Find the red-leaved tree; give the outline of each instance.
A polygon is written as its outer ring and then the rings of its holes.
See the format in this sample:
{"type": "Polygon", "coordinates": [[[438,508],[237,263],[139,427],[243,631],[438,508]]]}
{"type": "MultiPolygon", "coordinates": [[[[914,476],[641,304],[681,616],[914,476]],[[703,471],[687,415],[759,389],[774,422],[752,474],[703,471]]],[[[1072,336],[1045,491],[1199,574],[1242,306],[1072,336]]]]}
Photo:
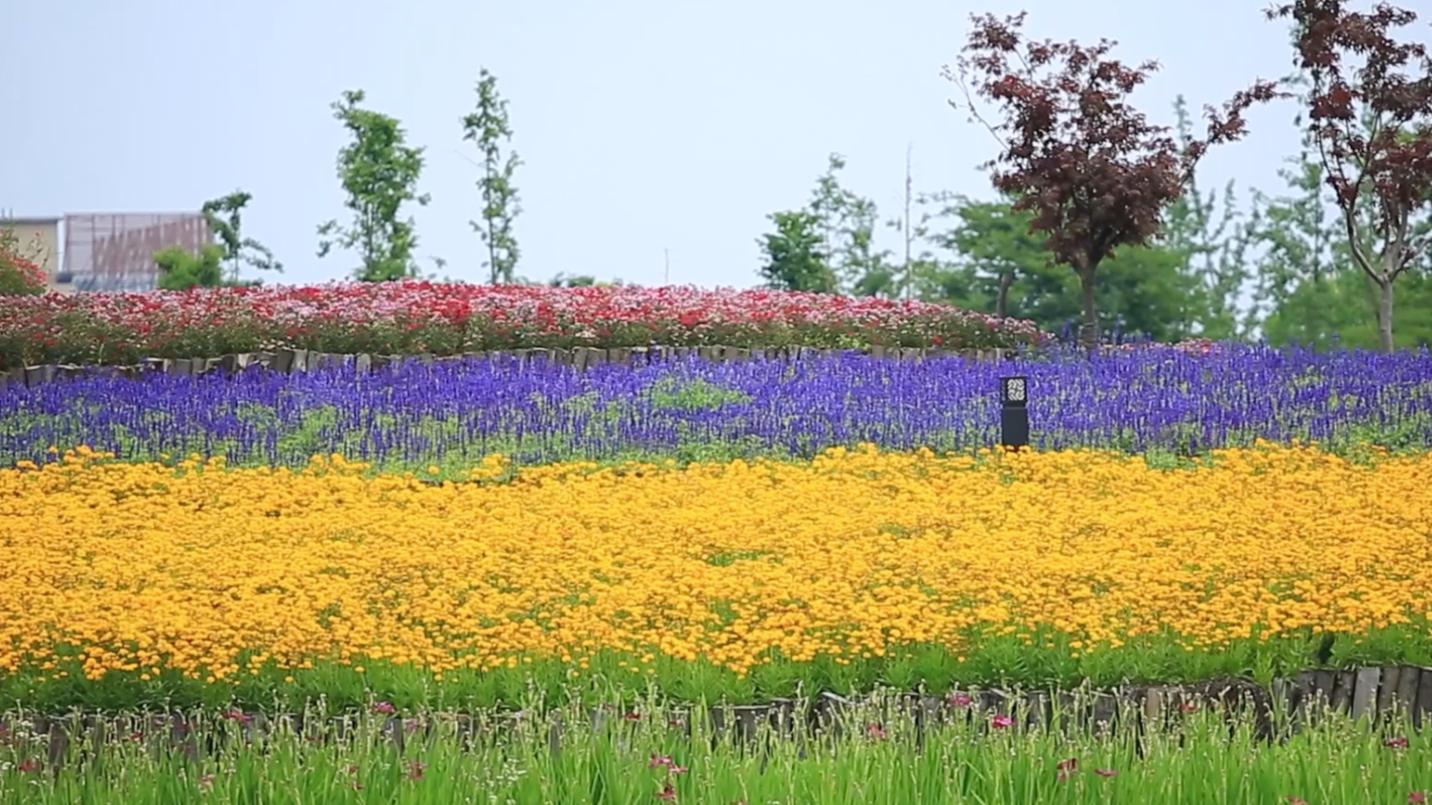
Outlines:
{"type": "Polygon", "coordinates": [[[1432,250],[1432,240],[1425,227],[1418,231],[1419,219],[1432,209],[1432,62],[1425,44],[1395,41],[1392,30],[1415,23],[1416,13],[1379,2],[1367,13],[1349,11],[1345,0],[1299,0],[1267,10],[1269,19],[1292,19],[1296,35],[1296,64],[1310,78],[1309,127],[1347,230],[1351,256],[1378,290],[1377,318],[1381,350],[1393,351],[1393,290],[1396,279],[1432,250]]]}
{"type": "Polygon", "coordinates": [[[1014,198],[1013,208],[1031,213],[1030,233],[1043,233],[1052,264],[1070,266],[1080,279],[1083,317],[1080,341],[1092,347],[1100,341],[1094,282],[1099,264],[1122,246],[1144,245],[1159,232],[1166,208],[1181,196],[1197,162],[1211,145],[1237,140],[1247,132],[1242,114],[1253,104],[1282,96],[1274,82],[1259,81],[1217,109],[1206,107],[1207,135],[1181,148],[1168,127],[1153,125],[1128,99],[1159,67],[1153,60],[1132,67],[1108,56],[1117,43],[1104,38],[1096,45],[1026,39],[1022,31],[1025,13],[999,19],[990,14],[972,16],[972,29],[954,70],[946,66],[944,76],[964,89],[965,107],[995,135],[1003,151],[987,164],[995,188],[1014,198]],[[992,103],[1002,112],[1003,121],[991,126],[974,106],[975,95],[992,103]]]}

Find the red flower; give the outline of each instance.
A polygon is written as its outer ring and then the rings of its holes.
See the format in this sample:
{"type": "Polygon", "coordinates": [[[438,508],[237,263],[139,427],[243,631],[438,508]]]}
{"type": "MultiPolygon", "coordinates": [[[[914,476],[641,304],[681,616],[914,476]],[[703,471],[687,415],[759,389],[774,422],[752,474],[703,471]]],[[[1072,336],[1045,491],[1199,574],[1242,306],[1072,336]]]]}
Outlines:
{"type": "Polygon", "coordinates": [[[972,703],[972,698],[968,695],[960,693],[952,694],[948,697],[949,703],[956,707],[962,708],[969,707],[972,703]]]}
{"type": "Polygon", "coordinates": [[[882,740],[887,738],[888,734],[884,727],[878,724],[872,723],[866,725],[866,732],[869,737],[876,740],[882,740]]]}
{"type": "Polygon", "coordinates": [[[17,765],[17,771],[24,773],[36,772],[40,770],[40,765],[38,761],[31,759],[26,759],[17,765]]]}
{"type": "Polygon", "coordinates": [[[1424,792],[1418,791],[1413,791],[1408,794],[1407,801],[1409,805],[1426,805],[1427,801],[1427,798],[1424,792]]]}
{"type": "Polygon", "coordinates": [[[372,707],[372,711],[377,714],[392,714],[396,712],[394,705],[386,701],[378,701],[372,707]]]}
{"type": "Polygon", "coordinates": [[[1383,743],[1386,747],[1394,749],[1406,749],[1409,745],[1409,739],[1403,736],[1397,736],[1386,739],[1383,743]]]}
{"type": "Polygon", "coordinates": [[[1007,728],[1012,726],[1014,722],[1012,718],[1006,715],[996,715],[991,720],[991,725],[996,728],[1007,728]]]}
{"type": "Polygon", "coordinates": [[[1095,768],[1094,773],[1099,776],[1107,778],[1116,776],[1118,772],[1116,770],[1095,768]]]}
{"type": "Polygon", "coordinates": [[[676,791],[672,785],[668,783],[660,791],[655,794],[656,799],[664,802],[673,803],[677,801],[676,791]]]}
{"type": "Polygon", "coordinates": [[[1077,758],[1071,758],[1060,761],[1056,764],[1056,768],[1061,771],[1077,771],[1078,765],[1077,758]]]}
{"type": "Polygon", "coordinates": [[[407,778],[413,780],[423,779],[424,771],[427,764],[420,762],[414,761],[407,764],[408,771],[407,778]]]}

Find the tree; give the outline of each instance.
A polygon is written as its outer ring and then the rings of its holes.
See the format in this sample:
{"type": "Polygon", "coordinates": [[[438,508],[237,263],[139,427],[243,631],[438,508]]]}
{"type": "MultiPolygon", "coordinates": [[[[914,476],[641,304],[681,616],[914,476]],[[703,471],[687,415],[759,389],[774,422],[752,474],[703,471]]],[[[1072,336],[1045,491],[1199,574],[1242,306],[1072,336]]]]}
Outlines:
{"type": "Polygon", "coordinates": [[[482,153],[482,177],[477,181],[483,198],[482,221],[471,221],[470,225],[478,232],[488,249],[488,266],[492,284],[513,282],[519,251],[512,229],[513,220],[521,212],[517,192],[512,180],[516,168],[522,164],[516,152],[509,153],[505,161],[501,157],[501,141],[510,141],[512,135],[507,114],[507,104],[497,93],[496,78],[483,67],[477,84],[478,104],[476,110],[463,118],[464,140],[474,142],[482,153]]]}
{"type": "Polygon", "coordinates": [[[243,237],[241,230],[241,211],[253,197],[240,189],[228,195],[206,202],[200,210],[222,250],[221,260],[230,268],[226,284],[239,284],[240,268],[245,265],[262,270],[282,271],[282,265],[276,260],[269,249],[253,239],[243,237]]]}
{"type": "Polygon", "coordinates": [[[877,207],[873,201],[858,195],[840,185],[838,174],[846,165],[844,157],[836,152],[828,156],[827,171],[818,180],[807,209],[817,220],[822,239],[821,251],[834,276],[836,288],[842,288],[870,295],[893,286],[893,268],[889,262],[890,252],[874,248],[874,233],[878,220],[877,207]]]}
{"type": "MultiPolygon", "coordinates": [[[[1052,264],[1042,238],[1030,231],[1031,212],[1014,210],[1012,201],[980,202],[961,196],[947,196],[946,213],[954,222],[950,229],[931,237],[955,253],[969,270],[974,291],[968,306],[998,315],[1032,320],[1045,331],[1057,331],[1081,316],[1081,288],[1076,274],[1052,264]]],[[[1184,252],[1162,245],[1125,248],[1105,262],[1095,295],[1101,330],[1112,328],[1164,341],[1185,338],[1195,333],[1200,311],[1197,300],[1197,277],[1186,271],[1187,261],[1184,252]]]]}
{"type": "Polygon", "coordinates": [[[563,287],[567,288],[586,287],[590,287],[598,285],[598,280],[593,275],[568,275],[560,272],[546,283],[551,287],[563,287]]]}
{"type": "MultiPolygon", "coordinates": [[[[1242,221],[1232,179],[1225,185],[1221,197],[1212,190],[1205,196],[1199,188],[1196,174],[1190,173],[1185,191],[1167,207],[1163,228],[1155,240],[1159,248],[1182,256],[1181,271],[1187,275],[1191,322],[1197,335],[1214,340],[1224,340],[1246,335],[1249,329],[1246,317],[1240,316],[1239,299],[1251,280],[1248,251],[1251,241],[1246,224],[1242,221]],[[1220,205],[1221,213],[1214,215],[1220,205]]],[[[1195,142],[1185,99],[1180,94],[1175,101],[1175,132],[1179,146],[1186,151],[1195,142]]]]}
{"type": "MultiPolygon", "coordinates": [[[[1000,317],[1009,317],[1009,296],[1016,279],[1028,279],[1038,284],[1047,272],[1048,255],[1039,239],[1029,233],[1030,215],[1012,210],[1009,203],[989,202],[976,202],[958,195],[954,200],[953,212],[959,223],[945,235],[948,245],[967,259],[986,295],[994,295],[993,314],[1000,317]]],[[[1027,305],[1018,305],[1021,318],[1043,318],[1027,305]]]]}
{"type": "Polygon", "coordinates": [[[1393,351],[1393,289],[1397,278],[1425,256],[1432,242],[1418,227],[1432,203],[1432,61],[1424,44],[1396,42],[1390,31],[1414,23],[1417,14],[1381,2],[1368,14],[1348,10],[1345,0],[1300,0],[1268,10],[1269,19],[1291,18],[1296,28],[1296,65],[1308,74],[1311,84],[1308,125],[1345,228],[1350,255],[1378,290],[1377,323],[1380,349],[1393,351]],[[1354,56],[1363,59],[1359,68],[1347,64],[1354,56]],[[1361,215],[1364,205],[1371,210],[1370,220],[1361,215]]]}
{"type": "Polygon", "coordinates": [[[759,270],[769,287],[787,291],[832,292],[836,291],[836,278],[826,261],[820,229],[823,221],[813,212],[801,210],[773,213],[767,217],[776,225],[776,232],[765,235],[757,241],[766,255],[766,262],[759,270]]]}
{"type": "Polygon", "coordinates": [[[1025,13],[998,19],[994,15],[972,16],[973,27],[954,71],[947,67],[944,76],[960,85],[973,118],[985,122],[972,102],[975,94],[1001,107],[1005,120],[997,126],[984,123],[1002,147],[1001,155],[985,164],[996,189],[1014,198],[1014,210],[1032,212],[1031,231],[1042,232],[1053,264],[1071,267],[1080,281],[1082,316],[1081,341],[1093,347],[1099,340],[1095,279],[1100,263],[1122,247],[1144,245],[1159,232],[1165,209],[1180,196],[1199,158],[1213,145],[1238,139],[1246,132],[1242,114],[1252,104],[1279,96],[1274,84],[1260,81],[1225,104],[1222,112],[1207,107],[1208,135],[1181,148],[1164,127],[1154,126],[1127,99],[1159,67],[1154,61],[1131,67],[1107,57],[1116,43],[1106,39],[1086,48],[1074,42],[1026,41],[1021,31],[1025,13]]]}
{"type": "MultiPolygon", "coordinates": [[[[1305,138],[1304,150],[1279,172],[1291,192],[1273,197],[1256,191],[1248,234],[1264,247],[1255,262],[1257,280],[1255,298],[1258,302],[1263,337],[1273,345],[1297,343],[1323,349],[1335,346],[1380,348],[1378,318],[1380,290],[1352,256],[1337,207],[1332,200],[1319,156],[1311,152],[1311,138],[1305,138]]],[[[1432,285],[1416,272],[1400,279],[1392,313],[1399,325],[1394,334],[1394,347],[1415,346],[1432,341],[1432,285]]],[[[1370,204],[1359,207],[1364,231],[1372,225],[1370,204]]]]}
{"type": "Polygon", "coordinates": [[[362,89],[343,92],[342,100],[331,105],[335,116],[352,135],[353,141],[341,149],[337,161],[337,172],[348,199],[345,204],[354,214],[352,226],[342,227],[335,218],[319,226],[319,258],[326,257],[334,246],[358,250],[362,263],[354,274],[362,281],[383,281],[415,276],[419,270],[413,255],[417,242],[412,219],[399,220],[398,215],[404,203],[412,201],[425,206],[430,200],[426,194],[418,195],[415,188],[424,164],[423,148],[406,146],[404,132],[396,118],[358,106],[366,98],[362,89]]]}
{"type": "Polygon", "coordinates": [[[171,246],[154,253],[153,259],[159,269],[158,287],[163,290],[186,290],[196,287],[213,288],[228,284],[243,284],[236,281],[227,284],[223,275],[222,263],[224,259],[224,247],[214,243],[203,244],[198,255],[194,254],[180,246],[171,246]]]}

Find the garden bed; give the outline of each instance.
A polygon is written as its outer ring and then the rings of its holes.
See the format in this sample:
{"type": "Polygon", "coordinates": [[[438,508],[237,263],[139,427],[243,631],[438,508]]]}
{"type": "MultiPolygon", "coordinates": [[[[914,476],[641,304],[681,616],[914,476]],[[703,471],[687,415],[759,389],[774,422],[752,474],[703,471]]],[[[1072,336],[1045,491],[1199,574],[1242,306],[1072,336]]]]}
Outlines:
{"type": "Polygon", "coordinates": [[[384,283],[341,283],[311,287],[229,288],[135,294],[90,294],[0,297],[0,370],[50,365],[135,365],[147,358],[198,359],[287,349],[343,355],[445,355],[525,349],[609,349],[725,346],[741,350],[804,346],[823,349],[932,348],[951,350],[1013,349],[1049,340],[1028,321],[996,318],[946,305],[789,292],[606,287],[485,286],[404,281],[384,283]]]}

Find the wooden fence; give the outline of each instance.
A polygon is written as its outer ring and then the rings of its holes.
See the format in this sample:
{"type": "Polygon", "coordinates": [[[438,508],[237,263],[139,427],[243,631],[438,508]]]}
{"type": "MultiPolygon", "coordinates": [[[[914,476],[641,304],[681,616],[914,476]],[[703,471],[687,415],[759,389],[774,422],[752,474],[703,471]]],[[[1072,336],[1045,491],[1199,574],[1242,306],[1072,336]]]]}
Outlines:
{"type": "MultiPolygon", "coordinates": [[[[350,366],[358,372],[368,372],[405,361],[414,361],[427,364],[474,359],[493,359],[503,356],[525,365],[557,365],[581,370],[605,364],[638,365],[695,357],[714,362],[793,360],[817,356],[841,354],[841,350],[800,347],[768,348],[741,348],[726,346],[522,349],[509,351],[473,352],[444,356],[425,354],[415,356],[323,353],[295,349],[227,355],[208,358],[149,358],[139,364],[122,366],[50,365],[15,367],[0,375],[0,386],[11,384],[31,387],[105,371],[135,378],[151,371],[180,375],[200,375],[216,371],[231,374],[253,367],[284,373],[308,372],[331,367],[350,366]]],[[[958,357],[980,362],[998,362],[1014,356],[1014,350],[944,350],[921,348],[890,348],[870,347],[867,352],[871,357],[914,361],[942,357],[958,357]]]]}
{"type": "MultiPolygon", "coordinates": [[[[986,730],[993,715],[1010,716],[1010,729],[1102,729],[1122,723],[1141,731],[1174,728],[1188,712],[1209,708],[1229,719],[1244,714],[1259,739],[1272,740],[1285,729],[1296,731],[1332,713],[1341,713],[1372,727],[1396,721],[1395,728],[1422,729],[1432,713],[1432,668],[1404,665],[1343,670],[1306,671],[1263,688],[1249,680],[1227,678],[1194,684],[1134,686],[1109,690],[1011,692],[975,689],[938,696],[910,693],[853,700],[826,691],[808,700],[781,699],[758,705],[716,705],[705,710],[707,733],[749,740],[766,730],[775,735],[808,737],[900,721],[913,726],[919,740],[925,730],[960,719],[986,730]]],[[[212,747],[219,736],[180,713],[120,716],[72,714],[65,716],[0,717],[0,730],[7,736],[23,735],[46,746],[52,767],[63,764],[75,745],[101,746],[107,736],[143,735],[154,751],[178,748],[197,756],[201,746],[212,747]]],[[[558,751],[573,714],[585,717],[596,730],[628,720],[657,719],[692,736],[695,711],[679,706],[660,712],[631,713],[610,704],[576,711],[557,709],[544,713],[511,710],[478,715],[438,711],[421,717],[384,716],[380,734],[401,747],[405,741],[432,740],[445,722],[461,738],[513,728],[519,721],[537,719],[546,726],[550,747],[558,751]]],[[[301,714],[228,713],[203,715],[207,721],[235,721],[245,739],[287,730],[316,741],[336,739],[356,727],[356,715],[305,719],[301,714]]]]}

